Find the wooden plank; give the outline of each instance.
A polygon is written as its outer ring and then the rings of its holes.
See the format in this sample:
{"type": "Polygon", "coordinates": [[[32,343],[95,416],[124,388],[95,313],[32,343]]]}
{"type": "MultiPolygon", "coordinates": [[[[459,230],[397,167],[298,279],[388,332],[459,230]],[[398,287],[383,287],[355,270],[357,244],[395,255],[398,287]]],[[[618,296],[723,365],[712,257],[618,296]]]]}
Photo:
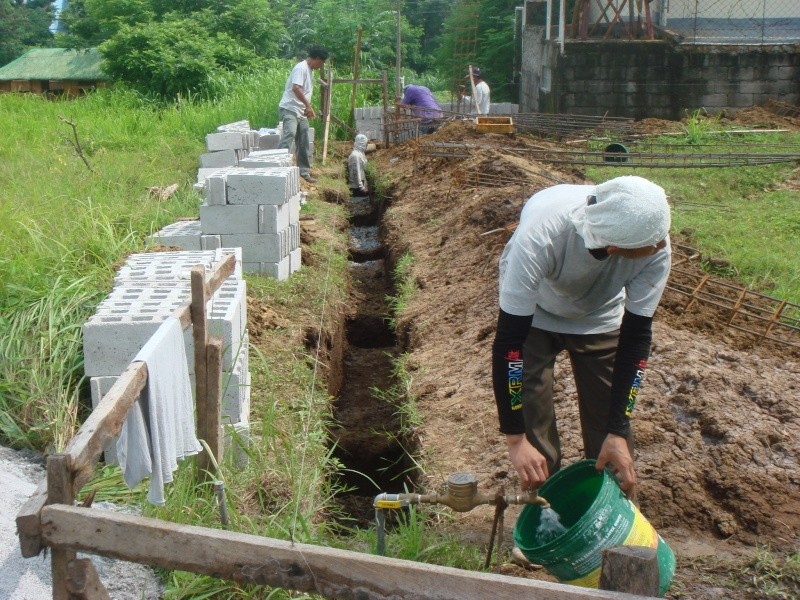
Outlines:
{"type": "MultiPolygon", "coordinates": [[[[47,477],[48,503],[60,503],[64,505],[72,505],[74,501],[73,484],[70,466],[70,457],[66,454],[54,454],[47,457],[47,477]]],[[[67,585],[67,563],[77,557],[74,549],[66,548],[53,548],[51,554],[52,596],[53,600],[70,600],[67,585]]]]}
{"type": "MultiPolygon", "coordinates": [[[[193,329],[195,380],[196,426],[198,437],[204,440],[209,428],[207,421],[207,403],[208,399],[207,386],[207,345],[208,337],[206,313],[206,306],[209,295],[206,287],[204,267],[196,266],[191,271],[191,313],[193,329]]],[[[201,452],[197,459],[197,466],[200,473],[208,470],[210,466],[210,461],[207,453],[201,452]]]]}
{"type": "Polygon", "coordinates": [[[212,296],[219,288],[225,280],[233,274],[235,267],[235,256],[231,254],[221,261],[215,264],[215,267],[209,275],[206,284],[206,293],[208,297],[212,296]]]}
{"type": "Polygon", "coordinates": [[[16,517],[16,525],[19,538],[21,553],[23,557],[30,558],[38,555],[42,551],[41,534],[41,511],[47,501],[47,480],[45,476],[40,482],[34,493],[21,508],[16,517]]]}
{"type": "Polygon", "coordinates": [[[639,546],[622,546],[603,550],[599,585],[600,589],[636,594],[658,598],[660,585],[657,552],[655,548],[639,546]]]}
{"type": "Polygon", "coordinates": [[[244,583],[263,584],[304,592],[315,592],[329,598],[369,600],[391,598],[397,599],[478,600],[492,599],[525,600],[643,600],[643,597],[541,581],[470,571],[268,538],[223,530],[176,524],[139,516],[79,507],[56,505],[43,508],[43,540],[52,547],[73,549],[163,568],[182,570],[244,583]]]}
{"type": "Polygon", "coordinates": [[[205,409],[207,410],[206,421],[208,429],[204,434],[204,438],[218,465],[222,462],[223,449],[221,425],[222,369],[222,339],[215,337],[211,337],[208,342],[207,349],[207,389],[208,397],[205,409]]]}
{"type": "Polygon", "coordinates": [[[331,120],[339,126],[346,130],[349,133],[354,136],[357,134],[356,130],[352,128],[334,115],[331,115],[331,120]]]}
{"type": "Polygon", "coordinates": [[[67,564],[67,587],[72,597],[72,600],[111,600],[110,596],[102,583],[90,558],[70,560],[67,564]]]}
{"type": "Polygon", "coordinates": [[[148,370],[145,362],[132,362],[119,377],[109,391],[101,400],[67,445],[65,453],[70,455],[72,469],[76,472],[77,478],[74,484],[73,493],[78,491],[83,483],[91,476],[92,470],[103,451],[119,433],[130,409],[138,399],[147,382],[148,370]]]}

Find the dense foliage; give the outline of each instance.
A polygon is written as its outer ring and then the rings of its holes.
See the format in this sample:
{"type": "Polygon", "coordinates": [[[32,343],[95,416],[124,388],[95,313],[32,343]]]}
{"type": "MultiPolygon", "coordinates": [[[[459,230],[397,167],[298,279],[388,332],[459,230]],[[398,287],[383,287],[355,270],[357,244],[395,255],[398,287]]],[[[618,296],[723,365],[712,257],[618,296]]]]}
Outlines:
{"type": "Polygon", "coordinates": [[[339,73],[352,72],[357,48],[360,75],[373,76],[386,69],[392,82],[395,78],[399,37],[402,73],[407,79],[439,82],[433,87],[442,90],[452,87],[453,73],[465,73],[467,64],[478,64],[487,70],[495,99],[510,98],[513,64],[513,20],[516,1],[470,3],[435,0],[72,0],[60,18],[69,33],[57,35],[57,43],[71,48],[99,47],[106,58],[108,71],[115,80],[124,82],[141,91],[168,97],[212,91],[212,82],[222,71],[246,71],[263,58],[301,59],[310,45],[323,44],[332,52],[330,62],[339,73]],[[469,52],[458,51],[465,43],[469,52]]]}
{"type": "Polygon", "coordinates": [[[33,47],[48,46],[52,39],[49,29],[52,19],[52,0],[0,0],[0,67],[17,58],[27,50],[33,47]]]}

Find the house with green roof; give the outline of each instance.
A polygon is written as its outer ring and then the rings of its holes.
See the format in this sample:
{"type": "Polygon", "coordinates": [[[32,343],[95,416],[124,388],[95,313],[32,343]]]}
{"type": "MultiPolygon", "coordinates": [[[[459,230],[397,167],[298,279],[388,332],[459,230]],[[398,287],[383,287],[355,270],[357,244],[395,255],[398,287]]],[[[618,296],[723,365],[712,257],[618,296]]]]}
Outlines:
{"type": "Polygon", "coordinates": [[[15,60],[0,68],[0,92],[28,92],[54,94],[78,95],[89,89],[105,86],[109,77],[101,71],[103,59],[97,48],[85,50],[75,50],[59,48],[39,48],[30,50],[15,60]]]}

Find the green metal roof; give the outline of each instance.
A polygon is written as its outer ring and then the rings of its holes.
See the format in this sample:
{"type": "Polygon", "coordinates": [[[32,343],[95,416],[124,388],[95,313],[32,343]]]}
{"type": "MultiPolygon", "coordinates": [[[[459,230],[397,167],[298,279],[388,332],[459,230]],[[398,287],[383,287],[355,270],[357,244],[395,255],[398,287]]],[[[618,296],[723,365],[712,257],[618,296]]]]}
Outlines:
{"type": "Polygon", "coordinates": [[[103,59],[99,52],[96,48],[85,50],[73,50],[57,48],[31,49],[15,60],[0,68],[0,81],[23,80],[106,80],[109,78],[99,69],[103,59]]]}

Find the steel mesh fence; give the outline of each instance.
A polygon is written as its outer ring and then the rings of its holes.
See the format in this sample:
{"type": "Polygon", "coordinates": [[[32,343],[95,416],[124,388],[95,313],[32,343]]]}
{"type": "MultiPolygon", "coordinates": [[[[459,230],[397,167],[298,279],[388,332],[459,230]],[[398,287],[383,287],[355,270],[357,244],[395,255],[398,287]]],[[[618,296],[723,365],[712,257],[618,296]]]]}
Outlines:
{"type": "MultiPolygon", "coordinates": [[[[667,30],[680,36],[684,43],[707,44],[776,44],[797,43],[800,39],[800,2],[796,0],[669,0],[663,3],[666,7],[661,25],[667,30]]],[[[660,0],[656,0],[653,4],[659,4],[660,0]]]]}

